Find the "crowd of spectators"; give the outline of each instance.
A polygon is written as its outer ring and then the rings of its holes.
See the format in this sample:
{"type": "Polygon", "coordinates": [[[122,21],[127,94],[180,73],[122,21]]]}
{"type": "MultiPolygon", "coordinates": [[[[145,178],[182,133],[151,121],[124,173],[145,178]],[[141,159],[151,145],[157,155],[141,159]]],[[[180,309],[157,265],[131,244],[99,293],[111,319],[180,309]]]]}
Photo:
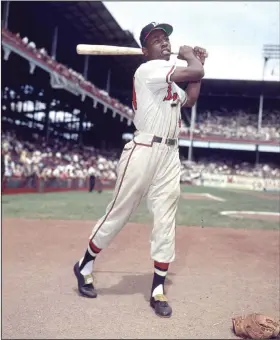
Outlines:
{"type": "MultiPolygon", "coordinates": [[[[21,139],[12,132],[2,133],[2,153],[5,170],[5,176],[27,177],[34,174],[42,178],[49,178],[54,177],[59,178],[85,178],[92,174],[104,180],[115,180],[119,154],[118,150],[110,151],[98,150],[93,147],[84,147],[74,146],[69,142],[63,142],[59,140],[53,140],[49,143],[37,135],[33,135],[32,140],[27,141],[21,139]]],[[[255,139],[280,141],[280,110],[269,111],[263,110],[262,128],[258,131],[258,114],[241,110],[232,111],[222,108],[220,110],[212,111],[198,112],[196,122],[194,134],[202,137],[217,136],[226,138],[247,139],[255,139]]],[[[106,91],[99,89],[80,74],[67,66],[61,64],[51,57],[44,48],[37,48],[35,43],[31,41],[26,37],[21,37],[19,33],[14,34],[2,28],[2,37],[8,39],[10,43],[15,45],[42,62],[69,81],[73,82],[83,90],[94,95],[121,112],[126,116],[133,118],[133,111],[128,107],[123,105],[116,99],[110,97],[106,91]]],[[[266,164],[253,165],[249,163],[232,164],[231,162],[209,159],[201,159],[197,162],[182,161],[182,176],[195,177],[204,172],[213,174],[240,175],[258,177],[280,178],[280,169],[272,165],[266,164]]],[[[185,134],[189,134],[189,128],[184,123],[181,130],[185,134]]]]}
{"type": "Polygon", "coordinates": [[[40,178],[86,178],[90,175],[94,175],[102,180],[114,181],[116,178],[116,171],[119,155],[117,150],[105,151],[96,149],[93,147],[80,147],[69,142],[63,142],[59,140],[53,140],[47,144],[44,139],[36,134],[32,136],[31,141],[22,140],[13,132],[2,132],[2,154],[5,171],[4,173],[5,177],[15,176],[16,177],[28,177],[34,174],[40,178]]]}
{"type": "MultiPolygon", "coordinates": [[[[280,142],[280,110],[269,111],[265,110],[263,111],[262,124],[261,128],[258,132],[258,114],[254,113],[246,112],[242,110],[234,111],[229,111],[223,108],[219,109],[221,110],[213,111],[198,112],[196,119],[196,124],[194,134],[203,137],[216,136],[223,137],[227,139],[236,138],[234,139],[251,140],[276,141],[280,142]]],[[[185,133],[189,133],[189,128],[185,127],[183,129],[185,133]]]]}
{"type": "Polygon", "coordinates": [[[21,37],[19,33],[16,34],[12,33],[4,28],[2,28],[2,37],[7,40],[11,44],[15,45],[19,48],[24,50],[27,53],[32,55],[32,57],[43,63],[54,71],[63,76],[64,80],[72,82],[74,84],[84,92],[88,93],[100,99],[117,110],[121,112],[124,116],[129,118],[133,118],[133,112],[131,108],[121,103],[117,99],[113,98],[104,90],[100,89],[93,84],[89,81],[85,79],[83,75],[79,73],[67,66],[60,63],[53,58],[49,55],[45,48],[38,48],[33,41],[29,41],[28,37],[21,37]]]}
{"type": "Polygon", "coordinates": [[[280,179],[280,167],[274,164],[262,164],[260,163],[256,165],[248,162],[233,162],[229,160],[223,160],[213,158],[202,158],[195,162],[186,160],[182,160],[181,167],[182,179],[193,179],[197,178],[206,173],[216,175],[236,175],[248,177],[261,178],[269,178],[280,179]]]}
{"type": "MultiPolygon", "coordinates": [[[[30,141],[22,140],[13,132],[2,132],[2,154],[4,158],[5,176],[26,177],[34,175],[34,174],[40,178],[86,178],[91,175],[94,175],[102,180],[112,181],[116,181],[118,160],[120,155],[121,150],[112,150],[108,151],[96,149],[92,147],[74,145],[70,142],[63,142],[57,139],[46,143],[44,139],[35,134],[30,141]]],[[[182,159],[181,170],[182,174],[182,178],[194,178],[198,176],[203,172],[212,174],[239,175],[250,177],[280,178],[280,167],[269,164],[260,164],[256,165],[246,162],[235,163],[229,160],[222,160],[217,157],[216,159],[212,158],[201,158],[196,162],[192,162],[182,159]]]]}

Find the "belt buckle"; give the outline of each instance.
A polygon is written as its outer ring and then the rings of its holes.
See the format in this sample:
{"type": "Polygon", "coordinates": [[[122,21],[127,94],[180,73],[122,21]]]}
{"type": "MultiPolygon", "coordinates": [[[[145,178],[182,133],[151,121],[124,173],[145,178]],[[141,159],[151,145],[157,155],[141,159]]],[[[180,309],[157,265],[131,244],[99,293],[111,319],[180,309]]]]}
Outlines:
{"type": "Polygon", "coordinates": [[[153,142],[157,143],[161,143],[163,139],[162,137],[157,137],[159,136],[154,135],[153,140],[153,142]]]}
{"type": "Polygon", "coordinates": [[[175,139],[171,138],[165,138],[159,137],[155,135],[154,134],[153,141],[154,142],[167,145],[170,146],[174,146],[176,143],[175,139]]]}
{"type": "Polygon", "coordinates": [[[166,141],[166,144],[170,146],[174,146],[176,143],[175,139],[168,138],[166,141]]]}

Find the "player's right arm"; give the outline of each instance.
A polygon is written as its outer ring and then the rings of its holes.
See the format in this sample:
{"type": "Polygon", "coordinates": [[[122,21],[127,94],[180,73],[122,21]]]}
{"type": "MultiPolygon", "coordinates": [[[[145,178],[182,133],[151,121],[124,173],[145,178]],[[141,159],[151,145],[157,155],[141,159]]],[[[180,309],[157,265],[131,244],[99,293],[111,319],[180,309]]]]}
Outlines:
{"type": "Polygon", "coordinates": [[[172,74],[170,78],[170,80],[176,83],[184,82],[189,81],[187,82],[194,81],[200,81],[204,76],[204,70],[203,66],[201,62],[196,56],[194,53],[194,51],[191,47],[187,46],[181,46],[179,52],[178,59],[181,59],[187,61],[188,65],[186,67],[178,66],[177,66],[175,70],[172,74]]]}

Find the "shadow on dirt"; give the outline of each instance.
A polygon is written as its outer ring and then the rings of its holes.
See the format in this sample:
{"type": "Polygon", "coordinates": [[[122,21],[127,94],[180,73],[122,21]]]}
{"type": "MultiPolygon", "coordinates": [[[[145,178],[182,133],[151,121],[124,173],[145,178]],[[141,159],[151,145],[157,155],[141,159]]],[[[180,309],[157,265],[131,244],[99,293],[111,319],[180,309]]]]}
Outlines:
{"type": "MultiPolygon", "coordinates": [[[[116,284],[110,287],[104,288],[96,286],[97,291],[99,295],[127,295],[142,294],[148,302],[150,297],[151,285],[152,285],[153,273],[149,272],[150,273],[132,274],[134,275],[127,274],[123,274],[121,280],[116,284]]],[[[165,282],[165,286],[166,294],[168,294],[168,287],[173,284],[170,278],[176,274],[169,272],[165,282]]],[[[98,275],[105,272],[101,271],[95,273],[98,275]]],[[[111,275],[118,274],[114,270],[111,275]]]]}

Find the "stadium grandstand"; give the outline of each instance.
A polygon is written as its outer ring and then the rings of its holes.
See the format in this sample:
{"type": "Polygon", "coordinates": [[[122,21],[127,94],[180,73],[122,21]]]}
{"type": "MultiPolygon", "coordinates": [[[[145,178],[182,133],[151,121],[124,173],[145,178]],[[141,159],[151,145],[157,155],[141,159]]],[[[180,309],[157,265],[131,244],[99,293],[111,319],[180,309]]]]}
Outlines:
{"type": "MultiPolygon", "coordinates": [[[[133,74],[143,60],[141,56],[79,56],[76,52],[76,44],[85,43],[140,47],[131,33],[122,29],[102,2],[28,2],[1,2],[2,16],[2,99],[1,103],[2,123],[2,189],[4,193],[26,191],[76,190],[88,188],[88,176],[95,175],[105,187],[110,187],[116,179],[117,163],[125,141],[132,138],[134,130],[131,103],[133,74]]],[[[279,188],[280,174],[280,99],[279,82],[203,79],[200,99],[192,110],[182,110],[182,131],[180,137],[180,152],[182,160],[182,181],[189,181],[196,184],[216,182],[224,176],[231,176],[231,181],[239,176],[271,180],[270,186],[261,184],[263,189],[272,190],[279,188]],[[259,98],[262,93],[264,97],[263,108],[259,109],[259,98]]]]}

